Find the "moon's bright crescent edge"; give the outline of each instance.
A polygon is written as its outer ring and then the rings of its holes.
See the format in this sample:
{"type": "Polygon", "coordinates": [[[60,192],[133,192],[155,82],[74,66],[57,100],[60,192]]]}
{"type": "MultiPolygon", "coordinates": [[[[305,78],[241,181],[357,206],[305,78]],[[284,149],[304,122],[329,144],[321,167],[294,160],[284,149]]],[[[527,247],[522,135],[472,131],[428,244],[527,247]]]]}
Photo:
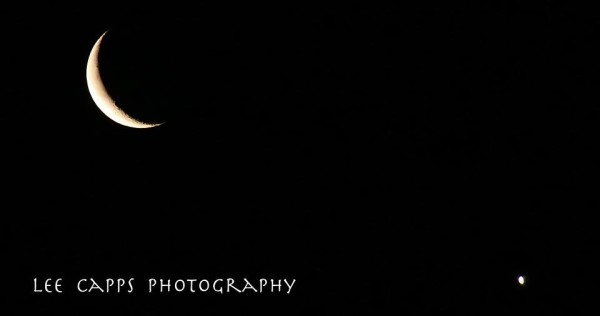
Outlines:
{"type": "Polygon", "coordinates": [[[106,90],[100,75],[98,58],[99,56],[99,51],[102,40],[107,32],[104,32],[96,42],[92,49],[88,59],[86,71],[86,76],[88,88],[93,100],[100,110],[108,117],[115,122],[128,127],[137,128],[149,128],[161,125],[164,123],[151,124],[140,121],[130,116],[118,107],[116,103],[106,90]]]}

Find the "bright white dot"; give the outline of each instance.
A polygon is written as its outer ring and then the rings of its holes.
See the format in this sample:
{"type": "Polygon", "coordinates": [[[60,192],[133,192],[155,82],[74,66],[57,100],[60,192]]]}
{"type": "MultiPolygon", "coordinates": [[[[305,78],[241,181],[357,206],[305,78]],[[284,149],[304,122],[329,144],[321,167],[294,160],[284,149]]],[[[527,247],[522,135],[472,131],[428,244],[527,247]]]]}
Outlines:
{"type": "Polygon", "coordinates": [[[518,279],[519,284],[524,285],[525,281],[525,278],[523,276],[519,276],[518,279]]]}

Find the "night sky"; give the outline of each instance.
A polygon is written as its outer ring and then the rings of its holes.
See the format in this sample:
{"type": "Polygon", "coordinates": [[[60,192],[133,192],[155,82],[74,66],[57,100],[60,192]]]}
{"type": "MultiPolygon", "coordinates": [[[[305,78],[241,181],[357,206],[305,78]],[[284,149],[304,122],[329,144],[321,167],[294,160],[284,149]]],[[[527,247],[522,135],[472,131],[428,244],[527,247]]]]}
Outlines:
{"type": "Polygon", "coordinates": [[[3,162],[2,219],[0,225],[3,271],[0,286],[4,307],[21,311],[15,314],[58,313],[65,315],[143,315],[262,314],[274,315],[397,311],[395,315],[560,315],[595,314],[600,296],[598,202],[600,50],[600,19],[593,15],[598,9],[571,5],[505,3],[474,5],[418,3],[389,6],[334,6],[230,4],[162,5],[127,8],[99,3],[73,6],[29,5],[2,11],[2,106],[0,129],[3,162]],[[73,290],[73,281],[86,278],[295,278],[297,283],[290,295],[282,294],[81,294],[73,290]],[[106,88],[125,111],[139,120],[166,123],[153,129],[129,129],[110,120],[93,103],[84,77],[88,56],[96,40],[109,29],[100,50],[100,69],[106,88]],[[64,278],[64,294],[33,293],[33,278],[64,278]],[[516,281],[525,274],[525,287],[516,281]]]}

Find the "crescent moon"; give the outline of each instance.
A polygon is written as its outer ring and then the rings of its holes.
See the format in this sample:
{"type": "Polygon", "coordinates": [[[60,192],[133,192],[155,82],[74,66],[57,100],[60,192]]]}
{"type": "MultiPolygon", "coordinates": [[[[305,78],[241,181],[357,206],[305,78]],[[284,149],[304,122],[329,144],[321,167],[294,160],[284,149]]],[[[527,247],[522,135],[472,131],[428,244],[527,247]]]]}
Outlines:
{"type": "Polygon", "coordinates": [[[149,128],[158,126],[164,123],[152,124],[143,122],[130,116],[121,109],[107,91],[100,76],[99,65],[99,51],[102,40],[108,31],[105,31],[96,42],[92,49],[88,59],[86,73],[87,85],[92,98],[95,103],[102,112],[113,121],[122,125],[133,128],[149,128]]]}

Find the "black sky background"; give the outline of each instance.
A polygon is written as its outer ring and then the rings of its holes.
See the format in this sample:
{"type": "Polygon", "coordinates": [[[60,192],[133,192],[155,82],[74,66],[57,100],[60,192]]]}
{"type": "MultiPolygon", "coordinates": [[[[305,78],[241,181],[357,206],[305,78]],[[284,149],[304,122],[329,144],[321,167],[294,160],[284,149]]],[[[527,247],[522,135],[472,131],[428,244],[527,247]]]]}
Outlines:
{"type": "Polygon", "coordinates": [[[88,5],[71,8],[47,6],[3,11],[3,40],[4,114],[0,116],[5,166],[2,228],[5,269],[2,296],[25,315],[37,312],[180,314],[255,312],[286,314],[332,311],[378,311],[391,308],[409,314],[571,314],[596,311],[598,273],[597,184],[598,143],[599,23],[592,8],[552,4],[495,4],[472,6],[451,4],[406,4],[390,7],[216,5],[201,3],[197,9],[172,6],[125,8],[88,5]],[[298,279],[291,295],[231,295],[109,296],[69,293],[59,296],[32,294],[32,277],[62,277],[66,279],[118,277],[285,277],[298,279]],[[147,121],[167,123],[154,129],[138,130],[118,126],[103,115],[90,99],[85,80],[85,65],[93,43],[105,30],[110,30],[101,49],[101,71],[110,92],[128,113],[147,121]],[[516,276],[527,274],[528,287],[518,287],[516,276]]]}

